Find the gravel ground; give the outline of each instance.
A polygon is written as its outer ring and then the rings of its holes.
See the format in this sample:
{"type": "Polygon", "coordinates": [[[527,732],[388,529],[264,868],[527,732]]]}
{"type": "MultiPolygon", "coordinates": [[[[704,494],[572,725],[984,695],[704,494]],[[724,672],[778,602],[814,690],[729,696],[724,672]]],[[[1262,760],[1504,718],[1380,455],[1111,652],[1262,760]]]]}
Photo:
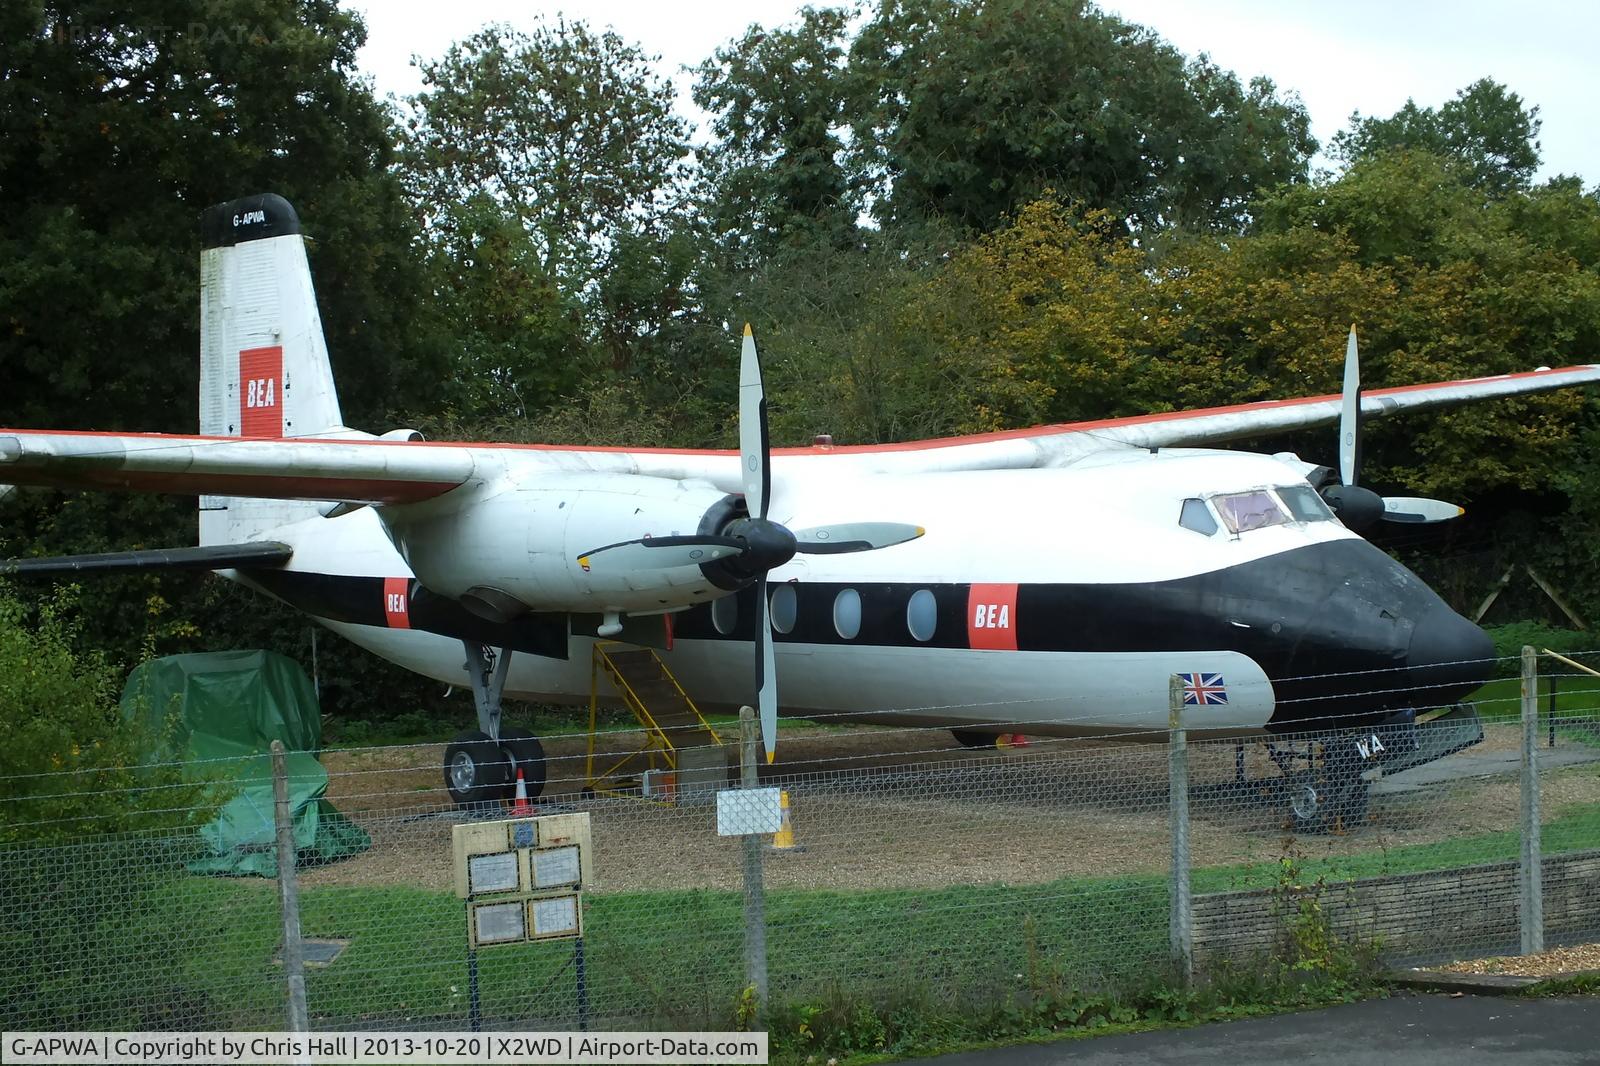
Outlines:
{"type": "MultiPolygon", "coordinates": [[[[1169,855],[1165,747],[1102,742],[1035,740],[1026,748],[1000,752],[953,749],[947,732],[863,728],[836,732],[811,728],[784,735],[775,771],[793,780],[793,826],[801,850],[774,855],[765,872],[773,887],[922,889],[953,884],[1033,884],[1069,877],[1162,872],[1169,855]]],[[[364,855],[304,875],[307,884],[450,886],[450,835],[456,816],[439,786],[442,745],[329,753],[330,799],[373,833],[374,847],[364,855]]],[[[634,799],[603,798],[579,804],[594,815],[597,891],[735,888],[741,883],[738,842],[714,836],[714,810],[708,805],[664,806],[634,799]]],[[[1367,852],[1516,827],[1520,793],[1515,776],[1463,779],[1446,788],[1374,799],[1368,823],[1345,835],[1297,838],[1294,845],[1308,858],[1367,852]]],[[[1284,816],[1270,785],[1259,782],[1242,791],[1234,785],[1233,748],[1228,745],[1196,745],[1192,750],[1192,852],[1197,865],[1276,861],[1286,849],[1284,816]]],[[[1574,804],[1600,801],[1600,764],[1546,773],[1543,808],[1550,819],[1574,804]]],[[[547,795],[574,792],[584,782],[585,737],[563,737],[546,741],[553,768],[547,795]]],[[[1273,774],[1261,744],[1247,745],[1246,776],[1266,779],[1273,774]]],[[[1517,747],[1517,730],[1494,728],[1479,752],[1517,747]]],[[[611,734],[612,747],[627,735],[611,734]]]]}
{"type": "Polygon", "coordinates": [[[1446,972],[1473,974],[1548,977],[1590,971],[1600,971],[1600,943],[1590,943],[1548,950],[1540,953],[1521,956],[1498,956],[1460,962],[1434,968],[1446,972]]]}

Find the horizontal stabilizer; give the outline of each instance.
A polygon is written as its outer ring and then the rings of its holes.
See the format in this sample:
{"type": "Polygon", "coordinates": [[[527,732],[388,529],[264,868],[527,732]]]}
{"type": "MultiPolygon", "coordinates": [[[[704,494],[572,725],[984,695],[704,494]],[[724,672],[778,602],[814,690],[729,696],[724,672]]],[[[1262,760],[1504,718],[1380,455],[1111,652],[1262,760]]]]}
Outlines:
{"type": "Polygon", "coordinates": [[[188,570],[214,570],[241,567],[276,567],[285,564],[292,556],[292,547],[279,542],[261,541],[241,544],[170,548],[8,560],[0,561],[0,576],[39,576],[92,572],[99,573],[165,569],[188,570]]]}

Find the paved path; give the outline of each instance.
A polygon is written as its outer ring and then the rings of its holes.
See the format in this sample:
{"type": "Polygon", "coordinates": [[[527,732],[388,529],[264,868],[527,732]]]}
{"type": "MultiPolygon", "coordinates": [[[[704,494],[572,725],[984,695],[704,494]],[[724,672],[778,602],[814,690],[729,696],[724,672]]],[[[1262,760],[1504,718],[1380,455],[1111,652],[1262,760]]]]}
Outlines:
{"type": "Polygon", "coordinates": [[[1205,1025],[1196,1028],[1087,1039],[950,1055],[917,1061],[934,1066],[1106,1066],[1131,1063],[1159,1066],[1281,1066],[1389,1066],[1467,1066],[1478,1063],[1524,1066],[1573,1066],[1600,1063],[1600,997],[1524,999],[1403,993],[1387,998],[1293,1014],[1205,1025]]]}
{"type": "MultiPolygon", "coordinates": [[[[1427,788],[1452,780],[1521,773],[1521,750],[1476,752],[1470,749],[1382,779],[1375,783],[1372,790],[1374,795],[1409,792],[1427,788]]],[[[1551,749],[1543,747],[1542,737],[1537,761],[1541,771],[1567,766],[1600,762],[1600,749],[1575,744],[1551,749]]]]}

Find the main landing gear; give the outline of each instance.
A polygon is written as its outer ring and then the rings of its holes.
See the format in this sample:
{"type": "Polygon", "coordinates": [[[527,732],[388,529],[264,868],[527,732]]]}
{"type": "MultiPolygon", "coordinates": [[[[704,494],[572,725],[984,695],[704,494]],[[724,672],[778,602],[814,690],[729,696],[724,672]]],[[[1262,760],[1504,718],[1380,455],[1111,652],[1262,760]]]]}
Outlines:
{"type": "Polygon", "coordinates": [[[452,800],[461,807],[477,807],[513,796],[518,773],[520,769],[529,799],[540,795],[546,782],[547,769],[541,741],[526,731],[501,726],[501,699],[513,652],[502,648],[498,654],[486,645],[464,640],[466,662],[477,711],[479,729],[458,734],[445,750],[443,768],[446,788],[452,800]]]}

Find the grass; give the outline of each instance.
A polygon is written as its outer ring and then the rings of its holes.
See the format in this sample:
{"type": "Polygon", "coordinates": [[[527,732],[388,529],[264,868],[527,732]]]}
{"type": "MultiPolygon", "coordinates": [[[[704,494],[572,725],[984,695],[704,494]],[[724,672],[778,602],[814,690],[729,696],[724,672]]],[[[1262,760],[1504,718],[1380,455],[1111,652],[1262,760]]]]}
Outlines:
{"type": "MultiPolygon", "coordinates": [[[[1555,706],[1557,716],[1593,717],[1600,716],[1600,678],[1564,675],[1555,680],[1556,693],[1555,706]]],[[[1521,678],[1496,678],[1467,697],[1465,702],[1476,704],[1479,714],[1485,719],[1497,721],[1520,718],[1521,678]]],[[[1549,714],[1551,677],[1543,674],[1538,681],[1538,704],[1541,717],[1549,714]]]]}
{"type": "MultiPolygon", "coordinates": [[[[1167,884],[1164,875],[1066,879],[1036,886],[984,885],[893,891],[778,890],[767,895],[771,987],[807,1003],[861,1000],[893,987],[924,1002],[974,1005],[1006,1001],[1046,982],[1096,988],[1163,972],[1167,943],[1167,884]]],[[[276,896],[272,882],[183,876],[175,864],[172,876],[153,877],[131,897],[70,929],[70,943],[96,945],[95,952],[51,952],[47,974],[13,966],[30,948],[9,938],[0,944],[0,995],[6,1028],[271,1028],[282,1024],[282,973],[273,959],[279,940],[276,896]]],[[[586,902],[585,977],[595,1028],[717,1029],[729,1026],[742,980],[742,898],[736,891],[674,891],[589,895],[586,902]]],[[[317,1023],[464,1026],[469,997],[463,904],[451,895],[403,887],[315,886],[301,891],[304,935],[350,941],[334,964],[307,973],[308,1000],[317,1023]]],[[[576,1025],[576,968],[571,941],[482,950],[478,959],[484,1018],[560,1028],[576,1025]]],[[[1301,861],[1302,878],[1344,879],[1431,870],[1516,858],[1518,843],[1514,833],[1494,833],[1355,856],[1301,861]]],[[[1547,853],[1600,846],[1600,803],[1575,807],[1543,827],[1547,853]]],[[[1195,893],[1274,886],[1281,873],[1272,862],[1196,869],[1195,893]]],[[[62,875],[99,878],[127,868],[108,858],[102,870],[88,870],[75,858],[62,875]]]]}

